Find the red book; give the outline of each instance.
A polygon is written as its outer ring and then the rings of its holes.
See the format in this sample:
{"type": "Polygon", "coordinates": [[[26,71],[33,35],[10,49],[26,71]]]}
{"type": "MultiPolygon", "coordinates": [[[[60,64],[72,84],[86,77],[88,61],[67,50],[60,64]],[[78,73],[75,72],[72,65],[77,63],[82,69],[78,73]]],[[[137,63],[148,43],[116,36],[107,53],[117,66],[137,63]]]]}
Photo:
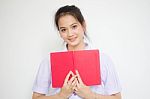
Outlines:
{"type": "Polygon", "coordinates": [[[101,84],[100,67],[100,57],[99,50],[82,50],[78,51],[74,51],[56,52],[50,53],[51,68],[52,78],[52,87],[55,88],[61,88],[63,86],[64,80],[66,76],[69,72],[71,70],[75,75],[75,70],[78,70],[79,74],[80,74],[81,78],[85,85],[89,86],[94,85],[99,85],[101,84]]]}

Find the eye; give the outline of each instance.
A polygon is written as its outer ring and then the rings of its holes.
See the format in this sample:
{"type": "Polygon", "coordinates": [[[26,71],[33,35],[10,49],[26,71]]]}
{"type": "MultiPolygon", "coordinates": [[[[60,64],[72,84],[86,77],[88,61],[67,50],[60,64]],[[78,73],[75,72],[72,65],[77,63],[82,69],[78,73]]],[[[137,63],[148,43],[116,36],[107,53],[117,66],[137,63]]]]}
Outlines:
{"type": "Polygon", "coordinates": [[[76,29],[77,27],[77,25],[73,25],[72,28],[72,29],[76,29]]]}
{"type": "Polygon", "coordinates": [[[62,29],[59,31],[64,32],[66,31],[66,29],[62,29]]]}

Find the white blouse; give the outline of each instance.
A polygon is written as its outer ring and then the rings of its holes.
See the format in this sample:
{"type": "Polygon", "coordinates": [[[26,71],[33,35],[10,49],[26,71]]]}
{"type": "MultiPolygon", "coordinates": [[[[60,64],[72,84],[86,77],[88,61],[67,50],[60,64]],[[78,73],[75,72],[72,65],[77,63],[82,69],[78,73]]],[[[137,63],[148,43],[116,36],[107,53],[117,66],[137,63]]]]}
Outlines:
{"type": "MultiPolygon", "coordinates": [[[[121,87],[117,74],[115,70],[114,65],[109,56],[105,54],[100,52],[100,62],[101,78],[102,84],[100,85],[90,86],[91,90],[96,93],[104,95],[111,95],[116,93],[121,92],[121,87]]],[[[39,66],[39,69],[36,76],[33,86],[33,92],[35,92],[48,95],[53,95],[59,92],[60,90],[60,88],[52,88],[51,77],[51,72],[50,59],[50,55],[48,55],[48,57],[42,60],[42,61],[39,66]]],[[[78,96],[73,94],[68,98],[71,99],[82,99],[78,96]]],[[[86,43],[86,47],[85,50],[88,49],[92,49],[91,46],[86,43]]],[[[65,49],[61,51],[65,51],[67,50],[65,46],[65,49]]]]}

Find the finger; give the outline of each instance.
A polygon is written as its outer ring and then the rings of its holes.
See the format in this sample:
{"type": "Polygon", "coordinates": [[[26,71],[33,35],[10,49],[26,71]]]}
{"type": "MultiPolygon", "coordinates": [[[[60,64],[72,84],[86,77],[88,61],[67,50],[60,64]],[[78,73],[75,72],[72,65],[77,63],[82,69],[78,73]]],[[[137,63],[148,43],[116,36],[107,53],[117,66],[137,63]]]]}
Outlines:
{"type": "Polygon", "coordinates": [[[75,75],[72,77],[71,78],[68,82],[69,85],[75,80],[76,76],[75,75]]]}
{"type": "Polygon", "coordinates": [[[75,90],[77,79],[76,77],[75,80],[72,82],[71,87],[72,91],[76,91],[75,90]]]}
{"type": "Polygon", "coordinates": [[[72,86],[76,86],[77,80],[76,76],[73,82],[72,81],[72,86]]]}
{"type": "Polygon", "coordinates": [[[75,87],[74,85],[73,89],[75,92],[76,93],[77,93],[79,89],[79,84],[77,80],[75,87]]]}
{"type": "Polygon", "coordinates": [[[78,92],[78,88],[74,86],[73,89],[75,92],[78,92]]]}
{"type": "Polygon", "coordinates": [[[76,87],[79,88],[80,88],[80,85],[78,81],[76,83],[76,87]]]}
{"type": "Polygon", "coordinates": [[[76,81],[75,86],[74,84],[73,88],[75,91],[78,90],[78,86],[80,85],[77,85],[78,81],[76,81]]]}
{"type": "Polygon", "coordinates": [[[76,69],[76,74],[78,78],[79,83],[83,84],[82,80],[78,71],[76,69]]]}
{"type": "Polygon", "coordinates": [[[67,83],[71,74],[72,75],[74,76],[73,72],[71,71],[70,70],[66,77],[64,83],[64,84],[68,84],[67,83]]]}

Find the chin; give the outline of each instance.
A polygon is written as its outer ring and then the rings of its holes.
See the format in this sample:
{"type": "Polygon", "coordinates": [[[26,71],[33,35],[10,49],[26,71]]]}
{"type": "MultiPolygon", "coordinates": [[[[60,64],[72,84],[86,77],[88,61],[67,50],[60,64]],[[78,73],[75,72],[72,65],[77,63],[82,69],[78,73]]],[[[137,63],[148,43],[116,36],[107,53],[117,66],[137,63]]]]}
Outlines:
{"type": "Polygon", "coordinates": [[[68,45],[73,47],[78,45],[78,43],[76,42],[69,42],[68,45]]]}

